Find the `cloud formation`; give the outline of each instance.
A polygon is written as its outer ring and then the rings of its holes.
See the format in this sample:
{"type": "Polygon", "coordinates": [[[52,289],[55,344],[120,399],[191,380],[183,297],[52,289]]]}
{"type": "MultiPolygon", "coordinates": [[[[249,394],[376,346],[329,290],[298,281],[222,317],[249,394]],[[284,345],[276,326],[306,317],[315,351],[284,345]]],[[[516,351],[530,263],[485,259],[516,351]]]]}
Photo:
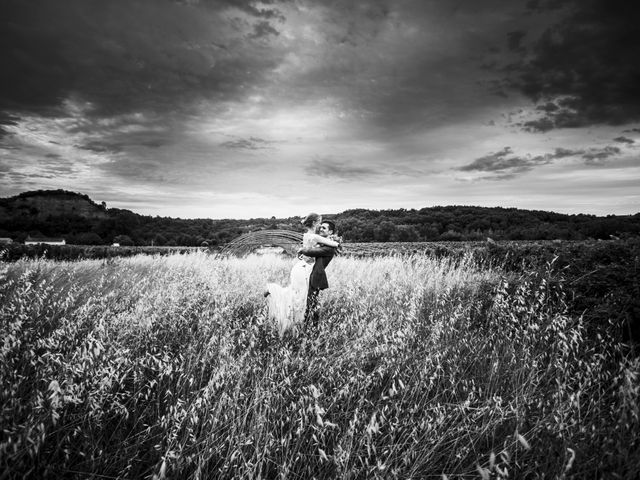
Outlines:
{"type": "Polygon", "coordinates": [[[587,149],[578,149],[556,148],[553,153],[541,155],[515,155],[511,147],[505,147],[501,150],[481,157],[468,164],[458,168],[457,171],[486,173],[491,174],[483,178],[490,179],[510,179],[521,173],[528,172],[537,167],[548,165],[562,159],[579,158],[583,160],[585,165],[603,165],[605,161],[622,153],[621,148],[614,146],[605,146],[603,147],[591,147],[587,149]]]}
{"type": "Polygon", "coordinates": [[[251,150],[259,150],[271,148],[271,142],[260,138],[254,137],[247,138],[240,138],[240,139],[225,141],[219,145],[228,149],[251,150]]]}
{"type": "MultiPolygon", "coordinates": [[[[640,36],[637,20],[640,16],[640,3],[621,0],[604,1],[598,0],[568,0],[561,2],[554,0],[538,0],[527,3],[531,11],[541,15],[553,12],[560,14],[562,19],[554,22],[526,48],[526,53],[506,68],[509,74],[505,85],[524,94],[539,104],[540,117],[525,123],[524,128],[532,131],[545,132],[557,128],[574,128],[598,124],[620,125],[640,119],[640,68],[637,59],[640,36]]],[[[507,42],[511,47],[514,42],[514,36],[507,36],[507,42]]]]}
{"type": "Polygon", "coordinates": [[[613,156],[619,155],[621,153],[621,149],[619,147],[611,146],[607,146],[599,149],[597,148],[592,148],[582,154],[582,158],[585,159],[585,163],[591,165],[602,164],[606,160],[613,156]]]}
{"type": "Polygon", "coordinates": [[[259,2],[269,7],[257,8],[258,2],[225,1],[176,3],[147,0],[132,3],[128,1],[69,0],[63,5],[46,0],[28,2],[10,2],[5,6],[1,22],[0,37],[6,54],[0,101],[0,107],[16,109],[58,107],[64,99],[74,96],[91,104],[94,115],[106,115],[140,110],[171,111],[188,106],[191,101],[215,94],[227,100],[243,93],[248,78],[253,83],[259,82],[265,71],[276,66],[277,57],[261,55],[261,37],[278,34],[274,26],[282,20],[282,14],[269,2],[259,2]]]}
{"type": "Polygon", "coordinates": [[[550,163],[553,159],[553,155],[538,156],[530,157],[513,155],[512,147],[506,147],[499,151],[486,155],[475,160],[469,164],[459,168],[458,170],[463,171],[496,172],[501,172],[508,171],[511,175],[528,171],[539,165],[544,165],[550,163]]]}
{"type": "Polygon", "coordinates": [[[379,176],[381,173],[379,169],[371,166],[362,165],[356,166],[344,161],[328,158],[324,158],[316,157],[305,168],[305,172],[308,176],[324,178],[336,180],[356,180],[361,181],[373,177],[379,176]]]}
{"type": "MultiPolygon", "coordinates": [[[[638,123],[631,123],[637,104],[634,58],[629,54],[637,35],[627,18],[636,8],[621,4],[621,12],[603,12],[604,4],[595,0],[429,2],[422,0],[254,0],[29,0],[3,2],[0,29],[4,58],[0,89],[0,190],[13,194],[32,188],[63,188],[114,196],[162,215],[165,208],[192,199],[186,215],[208,208],[220,215],[271,210],[269,199],[290,211],[328,197],[326,208],[405,206],[457,201],[499,203],[505,191],[530,191],[536,179],[575,169],[590,181],[585,198],[600,205],[611,189],[596,197],[594,185],[606,174],[609,188],[623,169],[627,179],[634,179],[632,149],[638,149],[638,123]],[[494,182],[492,191],[476,178],[511,182],[494,182]],[[607,122],[624,124],[625,129],[602,126],[607,122]],[[464,175],[467,188],[462,193],[458,182],[464,175]]],[[[619,190],[627,208],[638,201],[629,190],[619,190]]],[[[579,180],[567,174],[565,190],[579,180]]]]}

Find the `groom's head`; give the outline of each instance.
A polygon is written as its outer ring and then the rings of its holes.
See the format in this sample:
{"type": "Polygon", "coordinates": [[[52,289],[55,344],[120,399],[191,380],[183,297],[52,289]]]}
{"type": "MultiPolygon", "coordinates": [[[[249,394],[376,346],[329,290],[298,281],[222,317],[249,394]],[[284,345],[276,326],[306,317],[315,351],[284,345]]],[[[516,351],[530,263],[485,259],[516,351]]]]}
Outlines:
{"type": "Polygon", "coordinates": [[[324,220],[320,225],[319,230],[319,234],[324,237],[327,237],[332,234],[335,233],[335,223],[331,221],[327,220],[324,220]]]}

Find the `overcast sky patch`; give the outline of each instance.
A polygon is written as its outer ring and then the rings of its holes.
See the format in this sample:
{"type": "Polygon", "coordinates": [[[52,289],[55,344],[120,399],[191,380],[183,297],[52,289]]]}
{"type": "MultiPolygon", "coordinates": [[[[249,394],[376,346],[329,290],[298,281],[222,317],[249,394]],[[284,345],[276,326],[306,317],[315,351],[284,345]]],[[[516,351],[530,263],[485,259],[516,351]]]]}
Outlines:
{"type": "Polygon", "coordinates": [[[640,107],[637,54],[640,38],[636,23],[640,9],[633,1],[612,7],[597,0],[567,0],[560,9],[556,0],[481,0],[457,3],[389,0],[316,2],[309,0],[204,0],[164,1],[34,0],[7,3],[0,19],[0,37],[5,53],[0,101],[0,165],[10,170],[0,178],[3,195],[14,195],[28,189],[65,188],[123,206],[139,193],[145,200],[130,205],[152,214],[246,218],[262,212],[288,216],[319,208],[374,208],[397,207],[416,207],[450,203],[495,205],[501,198],[525,208],[567,209],[567,198],[546,175],[561,175],[565,192],[574,192],[573,205],[584,205],[585,213],[635,213],[640,208],[628,185],[612,190],[599,175],[606,171],[608,183],[615,181],[613,164],[625,169],[627,176],[640,182],[631,151],[638,146],[640,107]],[[477,179],[497,180],[489,188],[477,179]],[[570,170],[591,178],[571,176],[570,170]]]}

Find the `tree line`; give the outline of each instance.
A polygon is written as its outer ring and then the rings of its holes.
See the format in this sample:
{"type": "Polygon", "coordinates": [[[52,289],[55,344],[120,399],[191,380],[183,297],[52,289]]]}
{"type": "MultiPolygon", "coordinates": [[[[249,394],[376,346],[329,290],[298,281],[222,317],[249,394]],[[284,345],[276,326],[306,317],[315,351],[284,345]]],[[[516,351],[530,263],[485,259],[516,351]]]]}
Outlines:
{"type": "MultiPolygon", "coordinates": [[[[497,240],[554,240],[609,239],[613,237],[630,237],[640,235],[640,214],[620,216],[569,215],[551,212],[515,209],[462,206],[439,206],[419,209],[376,210],[353,209],[337,214],[323,215],[336,222],[340,234],[347,242],[376,242],[459,241],[484,240],[488,237],[497,240]]],[[[110,208],[92,203],[101,211],[99,216],[90,217],[68,213],[61,215],[52,210],[46,215],[26,209],[12,211],[6,199],[2,199],[5,209],[0,228],[0,237],[8,237],[21,243],[29,236],[63,237],[69,244],[104,245],[116,242],[121,245],[198,246],[205,244],[212,246],[222,245],[244,233],[264,229],[283,229],[303,231],[299,217],[242,219],[185,219],[140,215],[128,210],[110,208]]],[[[86,196],[78,195],[80,201],[90,201],[86,196]]]]}

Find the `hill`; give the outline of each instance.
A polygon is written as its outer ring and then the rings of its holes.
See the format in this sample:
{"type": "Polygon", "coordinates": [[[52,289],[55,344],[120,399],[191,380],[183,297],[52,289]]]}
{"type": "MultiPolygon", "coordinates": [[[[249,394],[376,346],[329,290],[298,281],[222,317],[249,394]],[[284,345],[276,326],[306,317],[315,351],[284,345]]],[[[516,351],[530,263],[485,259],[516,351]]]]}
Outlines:
{"type": "MultiPolygon", "coordinates": [[[[9,237],[21,243],[28,236],[64,237],[68,243],[94,245],[111,243],[116,240],[124,244],[197,246],[206,241],[211,245],[223,244],[243,233],[263,229],[282,229],[301,230],[298,217],[242,220],[185,219],[140,215],[128,210],[109,208],[104,204],[97,204],[86,195],[63,190],[24,192],[16,196],[0,199],[0,237],[9,237]]],[[[543,211],[465,206],[438,206],[419,209],[374,210],[352,209],[336,214],[324,215],[336,222],[342,236],[349,242],[387,242],[483,240],[488,237],[498,240],[608,239],[612,236],[624,237],[640,235],[640,215],[598,217],[593,215],[569,215],[543,211]]]]}
{"type": "Polygon", "coordinates": [[[86,195],[63,190],[40,190],[21,193],[14,197],[0,199],[0,220],[4,221],[16,217],[29,217],[44,220],[51,217],[69,217],[76,216],[84,218],[106,218],[105,205],[99,205],[94,202],[86,195]]]}

